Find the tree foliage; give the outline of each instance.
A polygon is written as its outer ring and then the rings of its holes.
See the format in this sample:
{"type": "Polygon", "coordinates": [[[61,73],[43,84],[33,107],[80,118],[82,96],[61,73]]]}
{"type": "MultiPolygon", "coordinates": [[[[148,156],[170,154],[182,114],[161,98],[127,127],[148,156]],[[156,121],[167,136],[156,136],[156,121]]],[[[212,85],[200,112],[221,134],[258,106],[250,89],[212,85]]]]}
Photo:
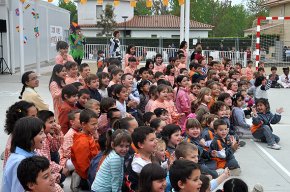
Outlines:
{"type": "Polygon", "coordinates": [[[105,35],[107,36],[111,35],[111,34],[114,30],[116,28],[116,24],[117,24],[115,20],[114,9],[112,5],[108,4],[107,4],[105,8],[105,10],[103,10],[103,15],[102,13],[100,21],[97,22],[97,27],[102,29],[101,34],[101,35],[105,35]]]}
{"type": "Polygon", "coordinates": [[[138,0],[136,7],[134,10],[134,15],[165,15],[170,13],[169,9],[171,8],[169,7],[163,6],[163,1],[161,0],[153,0],[152,3],[152,7],[150,8],[146,7],[146,0],[138,0]]]}
{"type": "Polygon", "coordinates": [[[60,7],[69,11],[70,11],[70,22],[75,22],[77,23],[78,21],[77,8],[74,2],[70,1],[68,2],[70,3],[65,3],[64,0],[59,0],[58,5],[58,7],[60,7]]]}

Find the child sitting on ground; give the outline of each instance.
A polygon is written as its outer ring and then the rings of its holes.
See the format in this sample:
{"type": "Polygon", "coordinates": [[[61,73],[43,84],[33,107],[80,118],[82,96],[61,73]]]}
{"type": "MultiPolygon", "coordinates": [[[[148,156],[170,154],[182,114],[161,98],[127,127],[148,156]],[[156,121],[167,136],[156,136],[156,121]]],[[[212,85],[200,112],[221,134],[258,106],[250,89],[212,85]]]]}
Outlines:
{"type": "Polygon", "coordinates": [[[155,131],[151,127],[145,126],[141,126],[137,128],[136,128],[132,134],[133,135],[131,135],[134,146],[137,148],[138,152],[134,156],[131,164],[129,164],[125,178],[127,178],[126,185],[127,188],[133,190],[137,190],[138,188],[138,183],[139,175],[143,167],[148,164],[152,162],[152,156],[155,150],[156,146],[156,138],[155,131]]]}
{"type": "Polygon", "coordinates": [[[98,145],[96,141],[97,137],[98,139],[98,134],[96,134],[98,117],[97,116],[93,111],[88,109],[84,109],[80,114],[80,122],[82,129],[83,130],[79,133],[75,133],[73,140],[73,145],[71,149],[71,159],[75,168],[75,172],[80,176],[80,182],[79,186],[81,190],[90,190],[90,187],[87,182],[88,172],[87,172],[90,165],[90,160],[98,154],[98,145]]]}
{"type": "Polygon", "coordinates": [[[64,136],[64,141],[59,150],[60,158],[60,165],[67,168],[70,171],[74,170],[74,167],[71,160],[71,148],[73,144],[73,140],[74,134],[79,132],[81,131],[80,118],[80,114],[81,110],[77,109],[72,111],[68,114],[68,119],[70,124],[70,128],[66,134],[64,136]]]}
{"type": "Polygon", "coordinates": [[[263,142],[267,142],[269,148],[278,150],[281,149],[281,146],[277,144],[280,140],[280,138],[276,135],[272,133],[273,131],[271,124],[275,124],[279,122],[281,119],[281,113],[285,110],[282,108],[277,109],[275,115],[270,112],[270,108],[269,103],[267,99],[258,99],[256,102],[256,108],[258,109],[252,108],[253,114],[253,126],[251,127],[251,131],[254,137],[255,138],[260,140],[263,142]]]}
{"type": "Polygon", "coordinates": [[[83,110],[81,109],[85,109],[85,105],[86,103],[90,98],[90,91],[87,89],[81,89],[80,91],[79,89],[78,95],[78,99],[76,105],[77,108],[83,110]]]}
{"type": "Polygon", "coordinates": [[[85,77],[85,82],[88,89],[90,93],[90,98],[94,99],[100,102],[102,98],[102,97],[98,90],[99,86],[99,78],[94,74],[90,74],[86,79],[85,77]]]}
{"type": "Polygon", "coordinates": [[[102,163],[97,173],[94,181],[91,187],[93,191],[97,192],[98,191],[121,191],[123,181],[124,171],[124,157],[127,153],[129,149],[131,142],[131,138],[128,131],[123,129],[120,129],[113,132],[108,132],[107,148],[104,153],[106,157],[102,163]]]}
{"type": "Polygon", "coordinates": [[[237,161],[234,156],[235,151],[238,149],[239,145],[235,138],[233,136],[229,136],[228,134],[228,130],[227,123],[220,119],[216,120],[214,123],[215,136],[210,146],[210,150],[215,150],[217,151],[216,156],[216,158],[212,158],[217,162],[217,169],[223,169],[227,166],[230,170],[232,175],[237,177],[240,173],[240,167],[237,161]]]}
{"type": "Polygon", "coordinates": [[[186,125],[186,135],[184,139],[186,142],[195,144],[198,148],[198,162],[200,166],[202,173],[208,174],[212,176],[213,178],[217,178],[218,174],[215,170],[216,169],[215,162],[211,160],[211,157],[213,157],[217,154],[215,150],[210,151],[203,149],[206,147],[206,143],[204,139],[201,138],[201,126],[197,119],[189,119],[187,120],[186,125]]]}
{"type": "Polygon", "coordinates": [[[69,128],[69,126],[68,113],[73,110],[77,109],[77,107],[75,107],[75,105],[77,101],[77,97],[78,91],[76,87],[74,85],[70,84],[68,85],[66,85],[62,90],[62,96],[63,102],[59,110],[60,112],[58,116],[58,120],[62,130],[63,134],[66,134],[69,128]]]}

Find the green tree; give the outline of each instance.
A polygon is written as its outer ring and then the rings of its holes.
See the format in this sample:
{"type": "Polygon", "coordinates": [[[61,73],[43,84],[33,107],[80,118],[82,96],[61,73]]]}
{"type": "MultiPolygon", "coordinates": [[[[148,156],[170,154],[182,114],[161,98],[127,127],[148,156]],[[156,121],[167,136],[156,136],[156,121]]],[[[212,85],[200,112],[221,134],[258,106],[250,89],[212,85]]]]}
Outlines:
{"type": "Polygon", "coordinates": [[[171,13],[169,11],[170,8],[165,6],[163,6],[163,0],[153,0],[152,3],[152,8],[146,7],[146,0],[138,0],[137,5],[136,3],[136,8],[134,10],[134,15],[163,15],[171,13]]]}
{"type": "Polygon", "coordinates": [[[70,11],[70,22],[75,22],[77,23],[78,21],[77,8],[74,2],[70,1],[68,2],[70,3],[65,3],[64,0],[59,0],[58,5],[60,7],[69,11],[70,11]]]}
{"type": "Polygon", "coordinates": [[[269,11],[264,5],[264,3],[267,1],[265,0],[247,0],[247,5],[249,12],[251,12],[255,17],[262,16],[267,16],[269,15],[269,11]]]}
{"type": "Polygon", "coordinates": [[[117,24],[115,20],[114,9],[112,5],[107,4],[105,8],[105,10],[103,10],[103,15],[102,13],[100,21],[97,22],[97,27],[102,29],[101,34],[101,35],[105,35],[107,36],[111,35],[112,31],[116,28],[116,24],[117,24]]]}

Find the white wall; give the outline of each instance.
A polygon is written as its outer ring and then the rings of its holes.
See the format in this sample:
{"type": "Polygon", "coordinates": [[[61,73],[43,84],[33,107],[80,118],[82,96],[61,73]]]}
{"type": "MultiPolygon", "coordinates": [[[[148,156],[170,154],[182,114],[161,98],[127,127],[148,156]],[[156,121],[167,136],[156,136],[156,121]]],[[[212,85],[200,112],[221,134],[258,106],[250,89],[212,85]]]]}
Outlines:
{"type": "MultiPolygon", "coordinates": [[[[150,39],[151,35],[157,35],[157,38],[162,37],[168,38],[172,38],[172,35],[180,35],[180,34],[179,30],[174,30],[176,31],[170,30],[135,30],[131,30],[131,37],[145,37],[143,38],[149,37],[150,39]]],[[[192,38],[199,38],[197,37],[203,38],[207,38],[208,36],[208,31],[190,31],[189,37],[192,38]]],[[[130,30],[129,28],[128,30],[130,30]]]]}
{"type": "MultiPolygon", "coordinates": [[[[54,5],[43,1],[39,1],[39,27],[38,25],[40,36],[37,38],[40,38],[40,62],[45,61],[53,59],[56,55],[55,46],[51,46],[50,41],[50,25],[62,27],[64,40],[67,40],[67,33],[69,29],[70,23],[70,16],[69,12],[54,5]]],[[[24,10],[23,18],[24,28],[24,34],[27,38],[27,44],[24,45],[24,64],[27,65],[36,63],[36,39],[34,31],[35,21],[31,13],[35,7],[35,0],[25,0],[24,7],[29,3],[30,7],[24,10]]],[[[6,23],[11,26],[7,29],[13,29],[9,31],[10,36],[10,50],[13,63],[9,62],[9,66],[14,66],[14,68],[20,67],[20,37],[19,32],[16,31],[16,27],[19,25],[19,16],[16,16],[15,11],[19,5],[19,0],[12,0],[11,4],[9,22],[6,23]]],[[[0,7],[0,18],[2,18],[3,10],[7,10],[7,7],[0,7]]],[[[4,43],[9,42],[7,38],[4,43]]],[[[7,61],[9,56],[6,53],[7,61]]],[[[7,22],[9,20],[6,18],[7,22]]]]}
{"type": "MultiPolygon", "coordinates": [[[[96,14],[96,9],[97,1],[95,0],[91,1],[87,1],[87,3],[85,4],[78,3],[78,24],[82,25],[83,24],[95,24],[97,23],[96,14]]],[[[121,17],[124,16],[128,16],[128,17],[127,21],[132,18],[133,18],[134,14],[134,8],[130,6],[130,2],[128,1],[120,1],[120,3],[118,6],[114,7],[115,21],[118,23],[124,22],[124,19],[121,17]]],[[[113,1],[109,0],[104,0],[104,1],[102,6],[104,11],[106,4],[110,4],[113,5],[113,1]]]]}
{"type": "MultiPolygon", "coordinates": [[[[7,33],[2,33],[3,43],[3,57],[7,63],[9,62],[7,46],[7,42],[10,42],[8,41],[8,37],[7,33]]],[[[6,26],[7,24],[7,8],[4,6],[0,6],[0,19],[6,20],[6,26]]],[[[1,52],[2,51],[0,47],[0,57],[2,56],[1,53],[1,52]]],[[[6,68],[5,66],[4,69],[6,68]]],[[[6,28],[8,28],[7,26],[6,28]]]]}

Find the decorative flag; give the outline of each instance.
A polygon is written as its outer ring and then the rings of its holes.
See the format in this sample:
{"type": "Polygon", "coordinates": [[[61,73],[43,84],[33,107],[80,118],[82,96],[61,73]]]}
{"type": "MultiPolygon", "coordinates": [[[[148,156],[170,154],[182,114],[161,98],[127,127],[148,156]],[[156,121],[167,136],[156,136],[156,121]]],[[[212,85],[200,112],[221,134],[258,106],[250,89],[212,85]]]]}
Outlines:
{"type": "Polygon", "coordinates": [[[146,0],[146,7],[150,8],[150,6],[151,8],[153,4],[152,0],[146,0]]]}
{"type": "Polygon", "coordinates": [[[20,2],[24,3],[26,0],[20,0],[20,2]]]}
{"type": "Polygon", "coordinates": [[[33,7],[31,14],[32,14],[34,19],[39,19],[39,14],[35,12],[35,9],[33,7]]]}
{"type": "Polygon", "coordinates": [[[54,1],[52,0],[48,0],[49,3],[50,1],[50,3],[54,1]]]}
{"type": "Polygon", "coordinates": [[[179,5],[184,5],[185,0],[177,0],[179,1],[179,5]]]}
{"type": "Polygon", "coordinates": [[[163,0],[163,4],[164,6],[168,6],[169,2],[168,0],[163,0]]]}
{"type": "Polygon", "coordinates": [[[72,21],[72,25],[75,27],[79,26],[78,25],[77,23],[73,22],[72,21]]]}
{"type": "Polygon", "coordinates": [[[39,28],[37,27],[34,28],[35,36],[35,37],[39,37],[40,33],[39,35],[39,28]]]}
{"type": "Polygon", "coordinates": [[[25,35],[24,37],[24,42],[23,40],[24,44],[27,44],[28,39],[25,35]]]}
{"type": "Polygon", "coordinates": [[[64,1],[67,5],[70,1],[71,0],[64,0],[64,1]]]}
{"type": "Polygon", "coordinates": [[[136,1],[135,0],[131,0],[130,3],[131,8],[132,7],[136,7],[136,1]]]}
{"type": "Polygon", "coordinates": [[[30,4],[27,4],[24,8],[24,9],[28,9],[30,6],[30,4]]]}
{"type": "Polygon", "coordinates": [[[87,2],[87,0],[80,0],[81,5],[82,4],[86,4],[87,2]]]}
{"type": "Polygon", "coordinates": [[[20,30],[19,26],[16,26],[16,31],[19,32],[20,32],[20,30]]]}
{"type": "Polygon", "coordinates": [[[97,4],[100,5],[104,4],[103,3],[103,0],[97,0],[97,4]]]}
{"type": "Polygon", "coordinates": [[[114,6],[118,6],[120,3],[120,1],[118,0],[114,0],[114,4],[113,2],[114,6]]]}
{"type": "Polygon", "coordinates": [[[16,16],[19,16],[19,8],[18,8],[16,9],[15,10],[16,16]]]}

